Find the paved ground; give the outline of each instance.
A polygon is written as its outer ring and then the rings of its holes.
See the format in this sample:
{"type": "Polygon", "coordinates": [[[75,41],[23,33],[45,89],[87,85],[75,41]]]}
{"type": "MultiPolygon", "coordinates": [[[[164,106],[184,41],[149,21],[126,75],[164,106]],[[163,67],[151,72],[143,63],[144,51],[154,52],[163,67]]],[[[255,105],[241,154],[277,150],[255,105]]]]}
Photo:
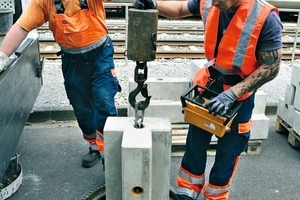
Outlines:
{"type": "MultiPolygon", "coordinates": [[[[88,147],[81,137],[80,131],[75,122],[71,121],[64,123],[54,123],[30,124],[25,127],[17,147],[17,153],[20,154],[20,162],[23,167],[23,184],[15,194],[8,199],[13,200],[72,200],[79,199],[86,192],[95,186],[104,184],[104,173],[99,162],[94,168],[85,169],[81,167],[81,161],[82,157],[87,151],[88,147]]],[[[268,139],[263,141],[261,154],[255,156],[245,155],[242,156],[241,164],[233,183],[231,199],[234,200],[300,200],[300,174],[299,170],[300,162],[300,149],[295,149],[291,147],[287,141],[287,135],[276,133],[275,128],[276,115],[270,115],[271,125],[268,139]]],[[[173,188],[177,171],[181,157],[172,157],[171,174],[171,183],[170,188],[173,188]]],[[[212,164],[214,156],[208,158],[208,164],[207,169],[209,170],[212,164]]]]}

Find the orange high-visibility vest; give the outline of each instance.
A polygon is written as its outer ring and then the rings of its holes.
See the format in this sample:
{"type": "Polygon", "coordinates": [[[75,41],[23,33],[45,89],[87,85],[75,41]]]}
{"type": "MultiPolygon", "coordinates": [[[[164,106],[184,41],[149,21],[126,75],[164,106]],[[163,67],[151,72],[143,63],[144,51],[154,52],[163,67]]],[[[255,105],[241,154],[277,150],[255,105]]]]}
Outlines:
{"type": "MultiPolygon", "coordinates": [[[[199,6],[200,12],[204,25],[205,34],[204,47],[207,60],[214,60],[214,65],[212,66],[224,75],[239,75],[244,79],[261,65],[256,58],[256,48],[260,33],[267,18],[270,12],[273,10],[279,13],[278,9],[263,0],[243,0],[224,33],[218,46],[217,42],[220,12],[216,7],[211,5],[211,0],[201,0],[199,6]],[[215,49],[218,48],[217,55],[215,55],[215,49]]],[[[254,92],[250,92],[238,98],[238,102],[247,98],[254,92]]],[[[194,78],[195,82],[198,84],[199,80],[197,73],[194,78]]],[[[230,85],[224,85],[224,90],[229,89],[230,85]]]]}
{"type": "Polygon", "coordinates": [[[58,44],[64,47],[71,48],[82,48],[99,41],[106,36],[108,31],[104,21],[99,20],[95,14],[90,8],[85,8],[80,10],[71,16],[61,13],[57,11],[55,14],[55,21],[53,24],[53,28],[52,32],[55,39],[58,44]]]}
{"type": "Polygon", "coordinates": [[[216,59],[214,67],[220,72],[225,75],[238,74],[243,78],[244,78],[250,74],[261,65],[258,61],[255,56],[258,39],[262,28],[266,19],[271,11],[274,10],[278,13],[278,9],[263,0],[243,0],[223,35],[218,47],[217,46],[217,40],[220,11],[215,7],[211,5],[211,0],[201,0],[200,7],[200,11],[205,29],[205,38],[204,43],[205,51],[205,55],[208,60],[216,59]],[[218,54],[214,56],[216,47],[218,50],[218,54]]]}

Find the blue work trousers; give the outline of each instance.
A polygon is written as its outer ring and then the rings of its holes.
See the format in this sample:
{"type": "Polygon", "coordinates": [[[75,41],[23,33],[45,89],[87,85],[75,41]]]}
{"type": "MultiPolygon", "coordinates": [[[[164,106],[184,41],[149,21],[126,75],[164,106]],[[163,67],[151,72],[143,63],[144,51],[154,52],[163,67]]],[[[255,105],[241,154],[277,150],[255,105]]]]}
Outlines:
{"type": "Polygon", "coordinates": [[[117,114],[114,97],[117,93],[119,84],[117,78],[112,74],[112,70],[115,68],[113,59],[114,49],[111,39],[107,36],[107,41],[99,47],[82,54],[69,54],[62,51],[62,69],[65,82],[64,81],[67,96],[72,106],[80,128],[84,134],[89,135],[93,134],[96,130],[103,132],[105,123],[108,116],[116,116],[117,114]]]}
{"type": "MultiPolygon", "coordinates": [[[[250,131],[243,133],[239,133],[238,128],[239,123],[247,123],[251,119],[252,111],[254,107],[254,102],[255,92],[250,97],[243,101],[243,103],[239,110],[237,115],[234,119],[231,127],[231,131],[227,133],[222,137],[218,139],[216,148],[216,152],[215,161],[211,170],[209,178],[209,183],[218,186],[223,186],[227,185],[233,173],[235,163],[237,158],[241,153],[247,149],[248,142],[250,137],[250,131]]],[[[211,142],[212,134],[204,130],[193,125],[190,125],[189,128],[186,143],[186,150],[182,160],[181,166],[185,169],[192,174],[197,175],[201,175],[205,173],[206,164],[207,160],[207,151],[211,142]]],[[[211,89],[217,92],[221,92],[223,90],[221,84],[214,84],[211,89]]]]}

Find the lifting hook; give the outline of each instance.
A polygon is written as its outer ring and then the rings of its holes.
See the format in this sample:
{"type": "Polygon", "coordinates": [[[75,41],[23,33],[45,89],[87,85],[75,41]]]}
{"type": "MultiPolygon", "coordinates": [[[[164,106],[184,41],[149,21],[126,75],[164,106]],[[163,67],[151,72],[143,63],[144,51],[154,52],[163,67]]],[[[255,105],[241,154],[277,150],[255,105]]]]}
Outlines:
{"type": "Polygon", "coordinates": [[[151,96],[148,96],[148,93],[147,84],[138,84],[137,88],[131,91],[129,95],[129,101],[130,105],[134,108],[136,108],[136,104],[137,104],[136,100],[136,96],[141,92],[142,96],[146,98],[144,101],[139,102],[138,106],[137,107],[138,110],[144,110],[149,106],[150,102],[150,100],[151,96]]]}

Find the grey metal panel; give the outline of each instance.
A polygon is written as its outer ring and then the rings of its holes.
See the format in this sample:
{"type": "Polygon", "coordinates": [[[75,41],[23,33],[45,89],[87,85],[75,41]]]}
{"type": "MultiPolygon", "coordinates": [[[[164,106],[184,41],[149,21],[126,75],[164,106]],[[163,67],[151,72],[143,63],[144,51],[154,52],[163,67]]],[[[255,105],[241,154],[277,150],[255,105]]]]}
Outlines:
{"type": "Polygon", "coordinates": [[[5,173],[11,158],[14,156],[16,147],[22,132],[42,85],[42,78],[37,76],[37,68],[40,64],[40,56],[38,40],[36,39],[27,39],[27,41],[16,51],[17,59],[10,64],[9,68],[4,73],[0,74],[0,95],[1,93],[0,102],[0,182],[1,182],[5,173]]]}

